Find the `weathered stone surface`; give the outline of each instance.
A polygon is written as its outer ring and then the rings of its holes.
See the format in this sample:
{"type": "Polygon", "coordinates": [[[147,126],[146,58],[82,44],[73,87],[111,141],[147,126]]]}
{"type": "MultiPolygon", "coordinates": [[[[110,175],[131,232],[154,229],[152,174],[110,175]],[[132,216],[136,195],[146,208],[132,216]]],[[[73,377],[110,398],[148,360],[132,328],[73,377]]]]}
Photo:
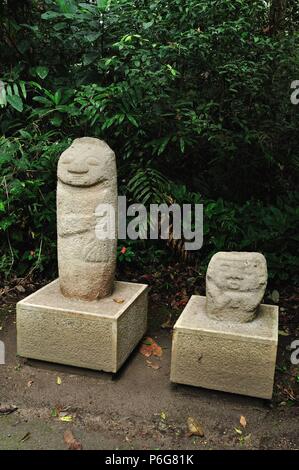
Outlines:
{"type": "Polygon", "coordinates": [[[57,207],[58,257],[59,278],[21,301],[17,305],[17,350],[19,355],[30,358],[112,372],[116,372],[121,366],[145,333],[147,322],[147,285],[114,281],[117,247],[117,181],[115,155],[106,143],[94,138],[81,138],[75,140],[72,144],[61,156],[58,164],[57,207]]]}
{"type": "Polygon", "coordinates": [[[76,138],[72,144],[60,157],[58,165],[57,203],[58,259],[59,278],[62,295],[73,298],[92,300],[110,295],[113,289],[116,261],[116,254],[117,240],[115,219],[111,222],[109,211],[99,209],[99,205],[106,204],[114,209],[116,218],[117,210],[117,179],[115,157],[114,153],[105,142],[95,138],[76,138]],[[114,236],[106,239],[99,239],[99,233],[106,229],[110,221],[110,226],[108,227],[114,236]]]}
{"type": "Polygon", "coordinates": [[[245,323],[229,322],[222,322],[209,317],[206,312],[206,297],[192,296],[174,327],[171,364],[171,381],[179,383],[268,399],[271,399],[272,395],[278,339],[278,307],[270,305],[260,305],[256,321],[245,323]]]}
{"type": "Polygon", "coordinates": [[[21,301],[17,305],[17,353],[21,356],[35,359],[110,372],[116,372],[121,366],[144,335],[147,325],[147,285],[123,282],[115,282],[115,288],[112,296],[97,300],[87,302],[82,300],[69,298],[62,295],[59,285],[59,280],[56,280],[21,301]],[[119,303],[120,298],[123,302],[119,303]]]}
{"type": "Polygon", "coordinates": [[[210,317],[215,319],[243,323],[248,322],[254,319],[256,315],[257,309],[263,298],[265,291],[267,280],[267,267],[265,258],[261,253],[247,252],[218,252],[212,258],[207,269],[206,282],[206,304],[207,313],[210,317]]]}

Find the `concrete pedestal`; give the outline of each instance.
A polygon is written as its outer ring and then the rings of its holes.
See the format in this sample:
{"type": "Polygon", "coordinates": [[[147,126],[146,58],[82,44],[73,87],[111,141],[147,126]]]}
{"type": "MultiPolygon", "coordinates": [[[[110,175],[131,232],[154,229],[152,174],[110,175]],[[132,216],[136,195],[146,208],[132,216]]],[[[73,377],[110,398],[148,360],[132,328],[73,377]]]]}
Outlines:
{"type": "Polygon", "coordinates": [[[89,301],[76,300],[64,297],[60,291],[58,279],[17,303],[17,353],[21,356],[41,360],[115,373],[123,364],[145,333],[147,325],[147,285],[123,282],[115,282],[115,288],[112,295],[101,300],[89,301]]]}
{"type": "Polygon", "coordinates": [[[278,306],[260,304],[257,318],[249,323],[235,323],[215,320],[208,317],[205,310],[206,298],[201,296],[192,296],[174,327],[171,368],[171,381],[205,388],[218,390],[268,399],[272,396],[278,338],[278,306]]]}

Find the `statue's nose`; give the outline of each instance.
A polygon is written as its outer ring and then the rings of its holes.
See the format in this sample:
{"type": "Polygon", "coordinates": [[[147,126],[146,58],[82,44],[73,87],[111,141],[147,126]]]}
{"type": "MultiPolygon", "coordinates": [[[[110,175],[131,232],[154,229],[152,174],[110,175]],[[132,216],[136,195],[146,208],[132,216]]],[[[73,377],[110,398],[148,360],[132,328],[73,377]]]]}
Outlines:
{"type": "Polygon", "coordinates": [[[237,280],[237,281],[239,280],[243,280],[243,276],[240,274],[241,275],[236,274],[232,274],[234,275],[230,275],[228,279],[233,281],[237,280]]]}

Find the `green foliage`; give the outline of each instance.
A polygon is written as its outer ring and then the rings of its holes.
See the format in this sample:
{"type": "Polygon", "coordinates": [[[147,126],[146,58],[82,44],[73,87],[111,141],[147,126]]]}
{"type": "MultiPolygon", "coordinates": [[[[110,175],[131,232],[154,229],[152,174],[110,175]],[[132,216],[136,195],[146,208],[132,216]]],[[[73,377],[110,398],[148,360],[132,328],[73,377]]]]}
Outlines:
{"type": "Polygon", "coordinates": [[[130,245],[130,242],[126,243],[126,246],[122,244],[118,246],[117,251],[117,258],[119,262],[130,262],[134,259],[135,255],[135,253],[130,245]]]}
{"type": "Polygon", "coordinates": [[[275,281],[299,282],[298,269],[298,257],[297,250],[299,239],[299,193],[291,193],[286,196],[277,198],[275,205],[266,205],[259,201],[249,200],[243,205],[225,201],[223,199],[213,200],[204,199],[197,193],[189,193],[186,186],[172,187],[172,194],[178,204],[190,203],[204,203],[204,242],[203,247],[196,255],[201,267],[206,266],[213,254],[219,251],[260,251],[266,256],[269,274],[269,278],[275,281]]]}
{"type": "Polygon", "coordinates": [[[71,140],[61,140],[59,135],[55,135],[52,131],[41,133],[31,133],[22,129],[18,135],[10,139],[0,138],[0,168],[1,172],[0,189],[0,229],[1,243],[0,270],[7,275],[11,274],[12,270],[19,275],[24,275],[29,269],[42,271],[46,269],[52,273],[56,272],[56,220],[55,199],[56,169],[57,157],[70,144],[71,140]]]}
{"type": "Polygon", "coordinates": [[[206,260],[217,249],[258,249],[268,254],[272,277],[294,279],[296,258],[293,238],[298,214],[295,209],[299,162],[298,127],[298,109],[290,104],[290,82],[298,78],[299,10],[298,1],[222,0],[103,0],[92,2],[50,0],[36,1],[0,0],[1,34],[0,43],[0,129],[2,136],[0,142],[1,187],[0,216],[1,272],[22,274],[31,268],[48,269],[55,264],[55,165],[60,152],[75,137],[90,135],[105,139],[117,153],[121,192],[141,203],[188,200],[192,197],[205,203],[205,244],[198,256],[206,260]],[[284,8],[276,8],[279,2],[284,8]]]}
{"type": "Polygon", "coordinates": [[[167,203],[167,195],[166,191],[168,190],[169,182],[160,172],[153,168],[148,165],[144,168],[137,168],[128,182],[127,187],[128,191],[131,196],[133,201],[141,203],[145,205],[152,204],[159,204],[166,201],[167,203]]]}

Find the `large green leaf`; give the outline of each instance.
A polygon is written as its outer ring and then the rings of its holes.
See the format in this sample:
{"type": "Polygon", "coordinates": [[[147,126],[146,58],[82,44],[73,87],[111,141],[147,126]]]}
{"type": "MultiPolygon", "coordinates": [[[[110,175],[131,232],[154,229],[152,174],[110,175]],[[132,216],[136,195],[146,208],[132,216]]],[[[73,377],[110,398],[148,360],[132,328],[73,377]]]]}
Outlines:
{"type": "Polygon", "coordinates": [[[49,71],[48,67],[44,66],[37,66],[35,70],[37,75],[42,79],[45,79],[47,76],[49,72],[49,71]]]}
{"type": "Polygon", "coordinates": [[[0,106],[6,106],[7,102],[6,94],[5,85],[3,81],[0,81],[0,106]]]}
{"type": "Polygon", "coordinates": [[[46,20],[50,20],[58,17],[62,15],[61,14],[53,11],[48,11],[44,13],[41,16],[42,19],[46,20]]]}
{"type": "Polygon", "coordinates": [[[13,108],[19,112],[22,112],[23,110],[23,102],[21,98],[17,95],[8,95],[7,97],[7,101],[13,108]]]}
{"type": "Polygon", "coordinates": [[[93,42],[97,40],[101,35],[101,32],[92,32],[94,33],[90,33],[86,35],[86,39],[91,42],[93,42]]]}

